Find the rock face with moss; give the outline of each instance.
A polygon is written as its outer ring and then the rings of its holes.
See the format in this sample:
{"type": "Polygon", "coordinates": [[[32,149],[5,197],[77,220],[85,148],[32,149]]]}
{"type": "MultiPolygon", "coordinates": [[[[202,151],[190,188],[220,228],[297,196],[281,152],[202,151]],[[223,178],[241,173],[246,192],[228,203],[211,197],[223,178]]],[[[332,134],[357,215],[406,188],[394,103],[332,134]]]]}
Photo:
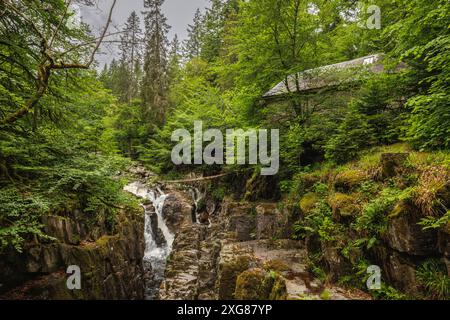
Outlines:
{"type": "Polygon", "coordinates": [[[115,225],[109,225],[103,214],[98,214],[96,221],[83,218],[80,211],[69,212],[62,215],[45,216],[42,220],[46,231],[55,240],[47,243],[29,242],[22,253],[11,252],[3,254],[0,264],[2,298],[9,299],[144,299],[144,285],[146,276],[143,266],[143,260],[145,245],[143,236],[144,224],[144,216],[142,211],[138,209],[123,209],[117,215],[115,225]],[[66,283],[70,275],[66,273],[67,268],[74,265],[80,267],[81,277],[81,290],[69,290],[66,283]]]}
{"type": "MultiPolygon", "coordinates": [[[[290,240],[293,215],[285,208],[281,208],[275,203],[263,203],[235,202],[227,198],[215,215],[210,215],[210,225],[193,224],[191,217],[191,205],[185,205],[182,222],[179,226],[171,255],[168,262],[164,281],[161,286],[160,299],[197,299],[201,300],[220,299],[247,299],[254,300],[269,299],[276,300],[309,298],[314,299],[321,299],[320,295],[328,289],[331,293],[326,296],[332,299],[353,299],[354,295],[336,287],[328,287],[307,271],[308,259],[303,242],[290,240]]],[[[170,194],[177,202],[187,204],[188,195],[184,192],[171,189],[170,194]]],[[[171,216],[174,206],[169,204],[164,214],[171,216]]]]}
{"type": "Polygon", "coordinates": [[[430,154],[412,152],[375,152],[358,161],[333,169],[329,168],[299,175],[297,183],[300,194],[293,196],[301,212],[296,235],[306,240],[308,255],[313,258],[315,267],[322,269],[332,281],[357,281],[357,271],[370,265],[378,265],[382,270],[382,280],[385,285],[396,289],[407,296],[422,298],[427,297],[443,297],[450,298],[449,237],[448,220],[450,174],[448,162],[430,154]],[[430,264],[434,269],[430,270],[430,264]]]}

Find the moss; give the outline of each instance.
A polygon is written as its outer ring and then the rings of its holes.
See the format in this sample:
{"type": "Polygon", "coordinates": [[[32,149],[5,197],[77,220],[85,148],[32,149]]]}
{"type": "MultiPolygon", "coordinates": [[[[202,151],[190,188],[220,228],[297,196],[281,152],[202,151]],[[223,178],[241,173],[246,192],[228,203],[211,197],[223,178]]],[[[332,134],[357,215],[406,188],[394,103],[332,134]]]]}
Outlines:
{"type": "Polygon", "coordinates": [[[328,198],[328,203],[332,209],[335,216],[339,216],[346,217],[352,216],[358,213],[360,209],[357,203],[357,198],[354,196],[341,193],[335,193],[328,198]]]}
{"type": "Polygon", "coordinates": [[[306,193],[308,194],[304,195],[300,201],[299,205],[302,212],[306,214],[311,212],[316,206],[320,199],[318,195],[315,193],[306,193]]]}
{"type": "Polygon", "coordinates": [[[270,288],[266,280],[267,274],[264,270],[256,268],[245,271],[239,275],[236,281],[236,287],[234,295],[235,299],[240,300],[263,300],[267,299],[270,293],[270,288]]]}
{"type": "Polygon", "coordinates": [[[393,209],[388,216],[388,218],[392,219],[397,217],[403,214],[408,214],[410,211],[410,207],[406,202],[402,201],[400,201],[395,205],[393,209]]]}
{"type": "Polygon", "coordinates": [[[359,186],[365,181],[368,179],[368,174],[365,172],[361,170],[347,170],[338,174],[335,178],[335,188],[338,190],[342,190],[347,191],[355,188],[359,186]]]}
{"type": "Polygon", "coordinates": [[[95,243],[97,247],[104,247],[109,245],[110,240],[111,240],[116,237],[112,236],[104,236],[100,238],[95,242],[95,243]]]}
{"type": "Polygon", "coordinates": [[[269,300],[286,300],[287,298],[287,292],[286,283],[284,279],[280,276],[279,275],[275,275],[273,284],[272,289],[269,296],[269,300]]]}
{"type": "Polygon", "coordinates": [[[290,270],[289,266],[284,262],[280,260],[274,259],[276,260],[270,260],[266,262],[265,261],[264,267],[267,271],[271,271],[282,272],[290,270]]]}
{"type": "Polygon", "coordinates": [[[244,255],[245,256],[240,256],[228,262],[221,264],[220,268],[219,291],[219,295],[220,299],[228,300],[232,298],[236,288],[236,284],[237,278],[241,273],[249,268],[252,258],[248,256],[244,255]]]}
{"type": "Polygon", "coordinates": [[[323,300],[330,300],[332,296],[331,292],[325,289],[320,295],[320,299],[323,300]]]}
{"type": "Polygon", "coordinates": [[[242,300],[285,300],[287,296],[287,292],[284,279],[275,272],[267,272],[259,268],[254,268],[243,272],[238,277],[236,282],[235,299],[242,300]]]}

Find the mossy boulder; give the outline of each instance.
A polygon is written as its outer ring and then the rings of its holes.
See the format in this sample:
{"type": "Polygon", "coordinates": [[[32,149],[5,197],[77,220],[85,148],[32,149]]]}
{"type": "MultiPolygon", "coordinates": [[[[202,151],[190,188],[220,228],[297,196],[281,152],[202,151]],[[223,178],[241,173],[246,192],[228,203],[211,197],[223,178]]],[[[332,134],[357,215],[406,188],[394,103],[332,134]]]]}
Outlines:
{"type": "Polygon", "coordinates": [[[267,278],[268,278],[267,272],[263,270],[258,268],[254,268],[243,272],[237,277],[235,293],[234,294],[235,299],[240,300],[263,300],[268,299],[271,290],[270,283],[267,278]]]}
{"type": "Polygon", "coordinates": [[[222,247],[219,258],[217,286],[218,290],[218,298],[221,300],[228,300],[232,299],[235,292],[237,277],[246,270],[256,266],[255,258],[251,249],[247,247],[236,244],[227,244],[222,247]]]}
{"type": "Polygon", "coordinates": [[[269,300],[286,300],[288,295],[287,293],[287,289],[285,279],[278,275],[276,275],[272,277],[273,282],[272,289],[269,296],[269,300]]]}
{"type": "Polygon", "coordinates": [[[245,271],[238,276],[236,283],[236,289],[234,295],[235,299],[240,300],[285,300],[287,293],[284,279],[274,272],[266,272],[265,270],[258,268],[254,268],[245,271]]]}
{"type": "Polygon", "coordinates": [[[311,212],[316,206],[320,199],[319,195],[315,193],[310,192],[310,193],[305,194],[300,201],[299,205],[301,210],[303,214],[307,214],[311,212]]]}
{"type": "Polygon", "coordinates": [[[344,192],[352,190],[358,187],[365,181],[369,178],[368,174],[364,171],[360,170],[346,170],[336,175],[334,183],[336,191],[344,192]]]}
{"type": "Polygon", "coordinates": [[[342,218],[350,217],[356,215],[360,211],[360,207],[358,206],[357,197],[353,195],[351,195],[340,193],[335,193],[328,197],[327,201],[331,208],[332,208],[334,217],[338,220],[342,218]]]}
{"type": "Polygon", "coordinates": [[[403,253],[406,253],[413,256],[423,256],[435,254],[437,251],[438,243],[436,230],[430,230],[424,231],[422,226],[419,223],[423,217],[418,209],[407,201],[399,201],[394,207],[394,208],[388,217],[388,224],[386,232],[384,235],[385,240],[389,246],[391,248],[403,253]]]}

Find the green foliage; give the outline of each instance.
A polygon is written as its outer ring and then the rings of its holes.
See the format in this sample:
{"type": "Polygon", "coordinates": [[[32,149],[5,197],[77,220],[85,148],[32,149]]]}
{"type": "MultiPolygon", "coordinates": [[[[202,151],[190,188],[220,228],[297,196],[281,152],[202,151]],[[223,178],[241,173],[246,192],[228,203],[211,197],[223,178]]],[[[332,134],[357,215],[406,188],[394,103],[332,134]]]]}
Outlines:
{"type": "Polygon", "coordinates": [[[42,194],[33,195],[25,190],[19,190],[14,185],[6,188],[0,189],[0,201],[2,204],[0,207],[0,237],[0,253],[4,251],[6,248],[11,247],[20,252],[22,252],[23,241],[31,235],[46,238],[42,231],[39,216],[49,210],[51,206],[50,200],[42,194]]]}
{"type": "Polygon", "coordinates": [[[387,188],[382,190],[378,197],[370,201],[364,208],[361,215],[358,216],[353,226],[354,230],[360,231],[372,236],[377,237],[385,232],[389,214],[393,209],[395,204],[399,202],[410,198],[412,193],[411,189],[400,190],[393,188],[387,188]]]}
{"type": "Polygon", "coordinates": [[[450,61],[449,47],[450,43],[450,38],[448,26],[448,17],[450,13],[450,3],[444,0],[430,1],[422,0],[406,1],[395,1],[401,5],[393,7],[387,18],[393,21],[383,32],[383,39],[387,43],[392,55],[408,63],[411,68],[411,75],[414,79],[415,95],[407,101],[407,106],[411,111],[411,116],[407,121],[406,138],[418,148],[423,149],[448,149],[450,142],[449,133],[450,121],[448,96],[450,79],[449,65],[450,61]]]}
{"type": "Polygon", "coordinates": [[[48,64],[72,63],[77,66],[87,57],[92,47],[73,47],[81,41],[90,44],[92,39],[86,26],[68,23],[63,19],[71,16],[64,1],[54,0],[50,11],[45,3],[16,1],[12,4],[0,4],[0,60],[1,64],[0,83],[0,243],[0,251],[12,249],[21,251],[25,242],[30,241],[50,240],[42,231],[41,216],[47,214],[55,214],[76,208],[82,211],[88,219],[102,213],[110,224],[114,225],[115,213],[117,207],[131,203],[122,191],[123,183],[114,177],[128,166],[129,162],[116,155],[118,140],[112,132],[110,125],[111,114],[116,110],[115,97],[105,90],[93,71],[74,68],[65,69],[65,64],[51,70],[47,87],[43,73],[48,64]],[[34,104],[28,105],[30,97],[37,94],[40,89],[43,93],[34,104]],[[22,115],[4,125],[3,121],[17,112],[22,115]],[[57,61],[49,61],[49,55],[58,55],[57,61]],[[47,51],[41,48],[44,44],[48,46],[47,51]],[[20,12],[14,12],[18,7],[20,12]]]}
{"type": "Polygon", "coordinates": [[[423,230],[438,229],[442,228],[446,226],[450,223],[450,211],[447,211],[443,216],[439,217],[437,217],[429,216],[422,219],[419,224],[423,227],[423,230]]]}
{"type": "Polygon", "coordinates": [[[408,296],[404,294],[392,287],[384,283],[382,283],[381,288],[380,290],[376,290],[372,291],[371,292],[375,299],[380,300],[408,300],[408,296]]]}
{"type": "Polygon", "coordinates": [[[447,269],[445,265],[442,261],[432,259],[425,262],[418,268],[416,275],[417,279],[421,285],[425,287],[429,296],[434,299],[446,300],[450,299],[450,278],[447,274],[447,269]]]}
{"type": "Polygon", "coordinates": [[[337,134],[330,139],[325,147],[326,153],[326,158],[337,163],[344,163],[356,157],[362,149],[373,145],[374,141],[374,133],[365,116],[360,114],[350,112],[345,119],[339,128],[337,134]]]}
{"type": "Polygon", "coordinates": [[[337,240],[335,236],[339,233],[339,229],[333,221],[332,213],[331,209],[324,200],[320,200],[311,211],[304,218],[304,219],[294,224],[293,228],[294,234],[295,232],[294,238],[301,239],[307,236],[307,235],[316,234],[324,241],[332,241],[337,240]]]}

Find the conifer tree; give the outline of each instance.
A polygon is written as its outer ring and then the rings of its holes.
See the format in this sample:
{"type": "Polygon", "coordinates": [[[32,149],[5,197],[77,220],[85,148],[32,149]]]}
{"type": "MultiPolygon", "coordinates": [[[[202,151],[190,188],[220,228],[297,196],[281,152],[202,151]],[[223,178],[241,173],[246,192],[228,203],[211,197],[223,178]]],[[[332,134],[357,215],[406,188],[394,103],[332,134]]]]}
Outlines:
{"type": "Polygon", "coordinates": [[[203,27],[203,18],[201,13],[198,8],[193,19],[193,24],[189,24],[187,30],[188,34],[188,38],[184,42],[184,55],[187,60],[191,60],[192,59],[200,56],[201,52],[202,41],[203,27]]]}
{"type": "Polygon", "coordinates": [[[178,76],[178,74],[180,70],[181,64],[181,60],[182,58],[180,52],[180,43],[178,39],[178,35],[175,35],[172,41],[170,46],[169,61],[169,81],[172,83],[178,76]]]}
{"type": "Polygon", "coordinates": [[[144,0],[144,6],[147,10],[144,12],[145,18],[145,45],[144,68],[144,74],[141,93],[143,109],[146,120],[150,123],[160,126],[164,124],[168,103],[168,63],[167,52],[168,42],[167,35],[170,27],[167,23],[167,20],[162,11],[162,6],[165,0],[144,0]]]}
{"type": "Polygon", "coordinates": [[[121,52],[120,63],[121,70],[120,89],[119,96],[122,102],[126,102],[130,103],[132,99],[136,98],[139,92],[139,79],[141,59],[141,52],[142,32],[140,28],[140,20],[135,11],[133,11],[126,22],[121,38],[120,48],[121,52]]]}

